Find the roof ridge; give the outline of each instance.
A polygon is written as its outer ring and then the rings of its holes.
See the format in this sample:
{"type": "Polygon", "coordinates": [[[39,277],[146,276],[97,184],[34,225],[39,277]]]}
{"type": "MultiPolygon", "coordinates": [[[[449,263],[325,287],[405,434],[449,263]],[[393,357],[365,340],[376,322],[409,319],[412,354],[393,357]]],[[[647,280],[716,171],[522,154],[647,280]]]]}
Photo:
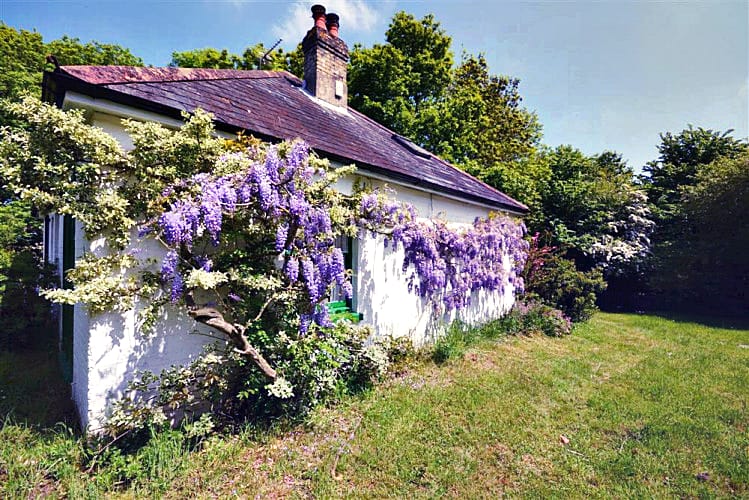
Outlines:
{"type": "Polygon", "coordinates": [[[259,80],[267,78],[281,78],[281,75],[270,75],[263,77],[235,77],[213,78],[203,78],[181,79],[148,80],[138,81],[122,81],[98,84],[99,85],[115,86],[118,85],[146,84],[153,83],[172,83],[193,82],[216,81],[239,80],[259,80]]]}
{"type": "Polygon", "coordinates": [[[272,78],[291,78],[296,81],[300,80],[297,76],[285,70],[263,70],[253,69],[249,70],[226,68],[200,68],[160,67],[145,67],[114,65],[69,65],[60,67],[60,70],[69,75],[79,78],[78,71],[72,71],[68,69],[105,69],[123,72],[130,71],[137,73],[132,75],[123,74],[115,75],[115,81],[104,81],[93,84],[110,86],[143,83],[173,83],[195,81],[242,80],[272,78]],[[138,78],[137,72],[147,76],[155,75],[156,79],[138,78]],[[225,72],[227,76],[219,76],[225,72]],[[201,77],[200,73],[207,73],[201,77]],[[207,76],[211,74],[215,76],[207,76]]]}

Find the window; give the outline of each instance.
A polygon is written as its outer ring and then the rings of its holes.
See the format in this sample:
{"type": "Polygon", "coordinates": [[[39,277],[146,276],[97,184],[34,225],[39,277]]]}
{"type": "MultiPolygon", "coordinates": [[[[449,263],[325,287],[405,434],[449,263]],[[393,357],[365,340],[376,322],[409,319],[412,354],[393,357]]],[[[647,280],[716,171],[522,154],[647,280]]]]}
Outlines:
{"type": "Polygon", "coordinates": [[[357,322],[363,319],[363,315],[356,312],[356,269],[354,265],[357,259],[355,239],[343,236],[336,239],[336,246],[342,250],[346,270],[351,272],[352,280],[353,296],[347,299],[340,287],[336,287],[331,294],[328,304],[328,308],[333,321],[341,319],[348,319],[352,321],[357,322]]]}
{"type": "MultiPolygon", "coordinates": [[[[62,315],[61,350],[60,355],[62,363],[63,379],[68,382],[72,381],[73,363],[73,344],[74,322],[74,306],[65,304],[62,307],[62,315]]],[[[72,288],[72,283],[69,282],[65,276],[68,270],[72,269],[75,264],[75,222],[71,215],[64,215],[63,220],[62,271],[64,288],[72,288]]]]}
{"type": "MultiPolygon", "coordinates": [[[[68,289],[73,286],[65,277],[66,272],[73,268],[75,264],[75,240],[76,232],[75,221],[71,215],[50,214],[44,218],[44,224],[43,255],[45,263],[54,265],[60,280],[60,286],[68,289]]],[[[53,304],[55,315],[59,314],[59,355],[63,379],[67,382],[72,381],[73,363],[74,305],[65,305],[53,304]]]]}

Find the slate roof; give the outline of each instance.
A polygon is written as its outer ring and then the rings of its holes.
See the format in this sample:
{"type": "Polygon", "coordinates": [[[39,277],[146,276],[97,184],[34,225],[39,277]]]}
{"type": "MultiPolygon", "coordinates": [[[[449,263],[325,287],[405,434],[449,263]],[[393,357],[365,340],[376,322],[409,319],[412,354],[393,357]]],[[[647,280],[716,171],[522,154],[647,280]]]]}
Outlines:
{"type": "Polygon", "coordinates": [[[62,103],[65,91],[70,90],[178,118],[181,111],[192,111],[199,107],[214,114],[218,129],[230,131],[244,130],[266,140],[302,138],[321,155],[347,163],[355,162],[360,170],[384,176],[393,180],[519,213],[527,213],[526,206],[422,149],[351,108],[338,108],[314,98],[302,89],[302,80],[285,71],[259,71],[108,66],[62,66],[52,73],[45,73],[44,98],[62,103]]]}

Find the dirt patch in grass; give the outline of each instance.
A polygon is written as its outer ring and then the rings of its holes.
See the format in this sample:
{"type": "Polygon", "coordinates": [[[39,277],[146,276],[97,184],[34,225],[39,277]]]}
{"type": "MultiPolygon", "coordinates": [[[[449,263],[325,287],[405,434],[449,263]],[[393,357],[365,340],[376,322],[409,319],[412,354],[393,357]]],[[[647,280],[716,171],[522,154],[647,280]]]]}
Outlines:
{"type": "Polygon", "coordinates": [[[511,463],[515,455],[509,446],[498,442],[487,445],[486,450],[485,450],[491,461],[500,466],[506,466],[511,463]]]}
{"type": "Polygon", "coordinates": [[[195,491],[210,491],[211,496],[223,498],[229,496],[264,498],[286,498],[290,497],[313,498],[313,478],[324,474],[337,481],[343,480],[336,468],[340,457],[351,451],[351,443],[361,420],[361,415],[353,409],[345,413],[329,409],[321,408],[316,411],[311,422],[280,434],[260,443],[237,438],[231,447],[234,451],[228,468],[226,462],[216,464],[214,457],[219,451],[209,445],[195,459],[196,464],[185,478],[177,482],[167,496],[171,498],[183,498],[195,491]],[[210,471],[205,470],[211,465],[217,467],[210,471]]]}
{"type": "Polygon", "coordinates": [[[50,498],[56,493],[57,489],[57,485],[55,481],[51,478],[45,478],[37,483],[32,490],[28,493],[28,498],[33,499],[46,498],[50,498]]]}

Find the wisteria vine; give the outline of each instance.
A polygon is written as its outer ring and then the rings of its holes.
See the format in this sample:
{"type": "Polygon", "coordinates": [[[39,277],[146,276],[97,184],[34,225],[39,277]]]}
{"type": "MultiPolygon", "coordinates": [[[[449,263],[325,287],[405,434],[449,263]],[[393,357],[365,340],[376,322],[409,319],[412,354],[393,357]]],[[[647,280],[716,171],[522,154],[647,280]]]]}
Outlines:
{"type": "MultiPolygon", "coordinates": [[[[215,136],[212,116],[197,109],[176,132],[154,123],[130,121],[124,123],[134,147],[126,152],[104,131],[88,125],[82,113],[67,113],[46,104],[27,100],[12,109],[30,125],[3,135],[3,178],[10,188],[45,211],[70,215],[84,224],[87,238],[107,255],[87,252],[65,276],[74,286],[43,291],[46,297],[63,304],[86,304],[91,314],[138,309],[142,332],[154,328],[167,302],[186,306],[188,316],[222,334],[240,366],[251,362],[261,372],[248,376],[246,388],[262,388],[282,399],[292,392],[283,375],[313,370],[312,382],[306,383],[307,374],[298,376],[294,382],[313,390],[336,375],[322,375],[306,350],[327,357],[327,347],[317,349],[315,340],[333,339],[321,346],[340,344],[340,358],[328,361],[334,372],[343,364],[357,365],[355,356],[343,331],[349,325],[332,325],[325,303],[335,289],[342,297],[352,297],[351,272],[346,269],[343,252],[335,244],[339,238],[354,238],[369,232],[383,236],[394,250],[404,255],[403,267],[412,291],[442,310],[460,309],[470,304],[472,294],[481,289],[506,291],[509,285],[522,289],[518,274],[524,259],[523,225],[499,216],[458,227],[443,222],[418,219],[413,208],[393,200],[385,189],[370,190],[356,182],[353,193],[345,194],[336,189],[337,180],[355,173],[354,167],[335,167],[315,156],[303,141],[268,145],[244,136],[230,142],[215,136]],[[162,253],[140,253],[155,240],[164,244],[162,253]],[[65,156],[52,149],[57,143],[66,144],[65,156]],[[140,238],[132,238],[135,227],[140,229],[140,238]]],[[[369,360],[382,367],[380,355],[369,360]]]]}
{"type": "Polygon", "coordinates": [[[339,286],[346,297],[352,297],[352,286],[347,276],[342,251],[335,247],[335,237],[351,223],[340,210],[336,221],[338,196],[331,192],[330,184],[338,177],[309,161],[309,148],[304,142],[294,142],[283,155],[277,146],[269,146],[263,158],[258,161],[244,152],[230,152],[219,157],[216,170],[233,172],[225,175],[214,176],[204,173],[195,175],[162,195],[171,200],[153,226],[170,249],[164,256],[161,267],[161,278],[170,289],[171,301],[176,302],[185,297],[185,274],[197,265],[208,274],[213,273],[211,255],[217,252],[226,224],[240,219],[244,231],[273,234],[272,253],[283,256],[281,268],[290,286],[300,285],[308,298],[300,318],[300,331],[305,332],[312,321],[323,327],[331,326],[326,307],[320,306],[333,286],[339,286]],[[195,245],[206,238],[211,245],[195,245]]]}
{"type": "MultiPolygon", "coordinates": [[[[408,273],[410,290],[445,310],[460,309],[470,305],[472,294],[480,289],[504,292],[509,285],[522,292],[523,284],[520,275],[527,250],[522,223],[498,216],[476,220],[471,227],[453,227],[440,220],[419,220],[412,206],[393,201],[384,191],[362,192],[352,197],[335,194],[331,186],[340,173],[331,177],[331,171],[309,161],[309,147],[298,140],[282,153],[278,146],[270,146],[259,161],[245,152],[226,153],[218,157],[216,171],[232,173],[221,175],[197,174],[162,193],[165,209],[149,230],[155,229],[169,249],[162,260],[160,276],[173,302],[184,299],[188,292],[186,274],[201,270],[204,277],[221,272],[212,270],[212,256],[220,245],[226,224],[239,219],[247,226],[242,230],[262,232],[272,235],[272,253],[280,255],[280,268],[289,286],[301,289],[305,298],[300,309],[299,330],[305,334],[312,322],[324,328],[332,325],[324,303],[334,287],[338,287],[347,299],[354,294],[341,249],[335,246],[336,236],[343,234],[356,234],[361,231],[386,234],[385,244],[404,249],[403,271],[408,273]],[[206,240],[209,245],[195,245],[206,240]]],[[[239,298],[232,289],[226,294],[239,298]]]]}
{"type": "Polygon", "coordinates": [[[494,216],[487,218],[477,218],[471,227],[451,227],[443,220],[422,221],[416,220],[396,226],[392,233],[392,242],[404,248],[403,272],[408,272],[409,288],[423,298],[429,299],[437,309],[444,305],[444,310],[462,309],[470,305],[473,293],[482,290],[504,293],[511,285],[516,293],[523,293],[524,284],[521,275],[527,254],[528,244],[524,239],[525,226],[506,217],[494,216]]]}

